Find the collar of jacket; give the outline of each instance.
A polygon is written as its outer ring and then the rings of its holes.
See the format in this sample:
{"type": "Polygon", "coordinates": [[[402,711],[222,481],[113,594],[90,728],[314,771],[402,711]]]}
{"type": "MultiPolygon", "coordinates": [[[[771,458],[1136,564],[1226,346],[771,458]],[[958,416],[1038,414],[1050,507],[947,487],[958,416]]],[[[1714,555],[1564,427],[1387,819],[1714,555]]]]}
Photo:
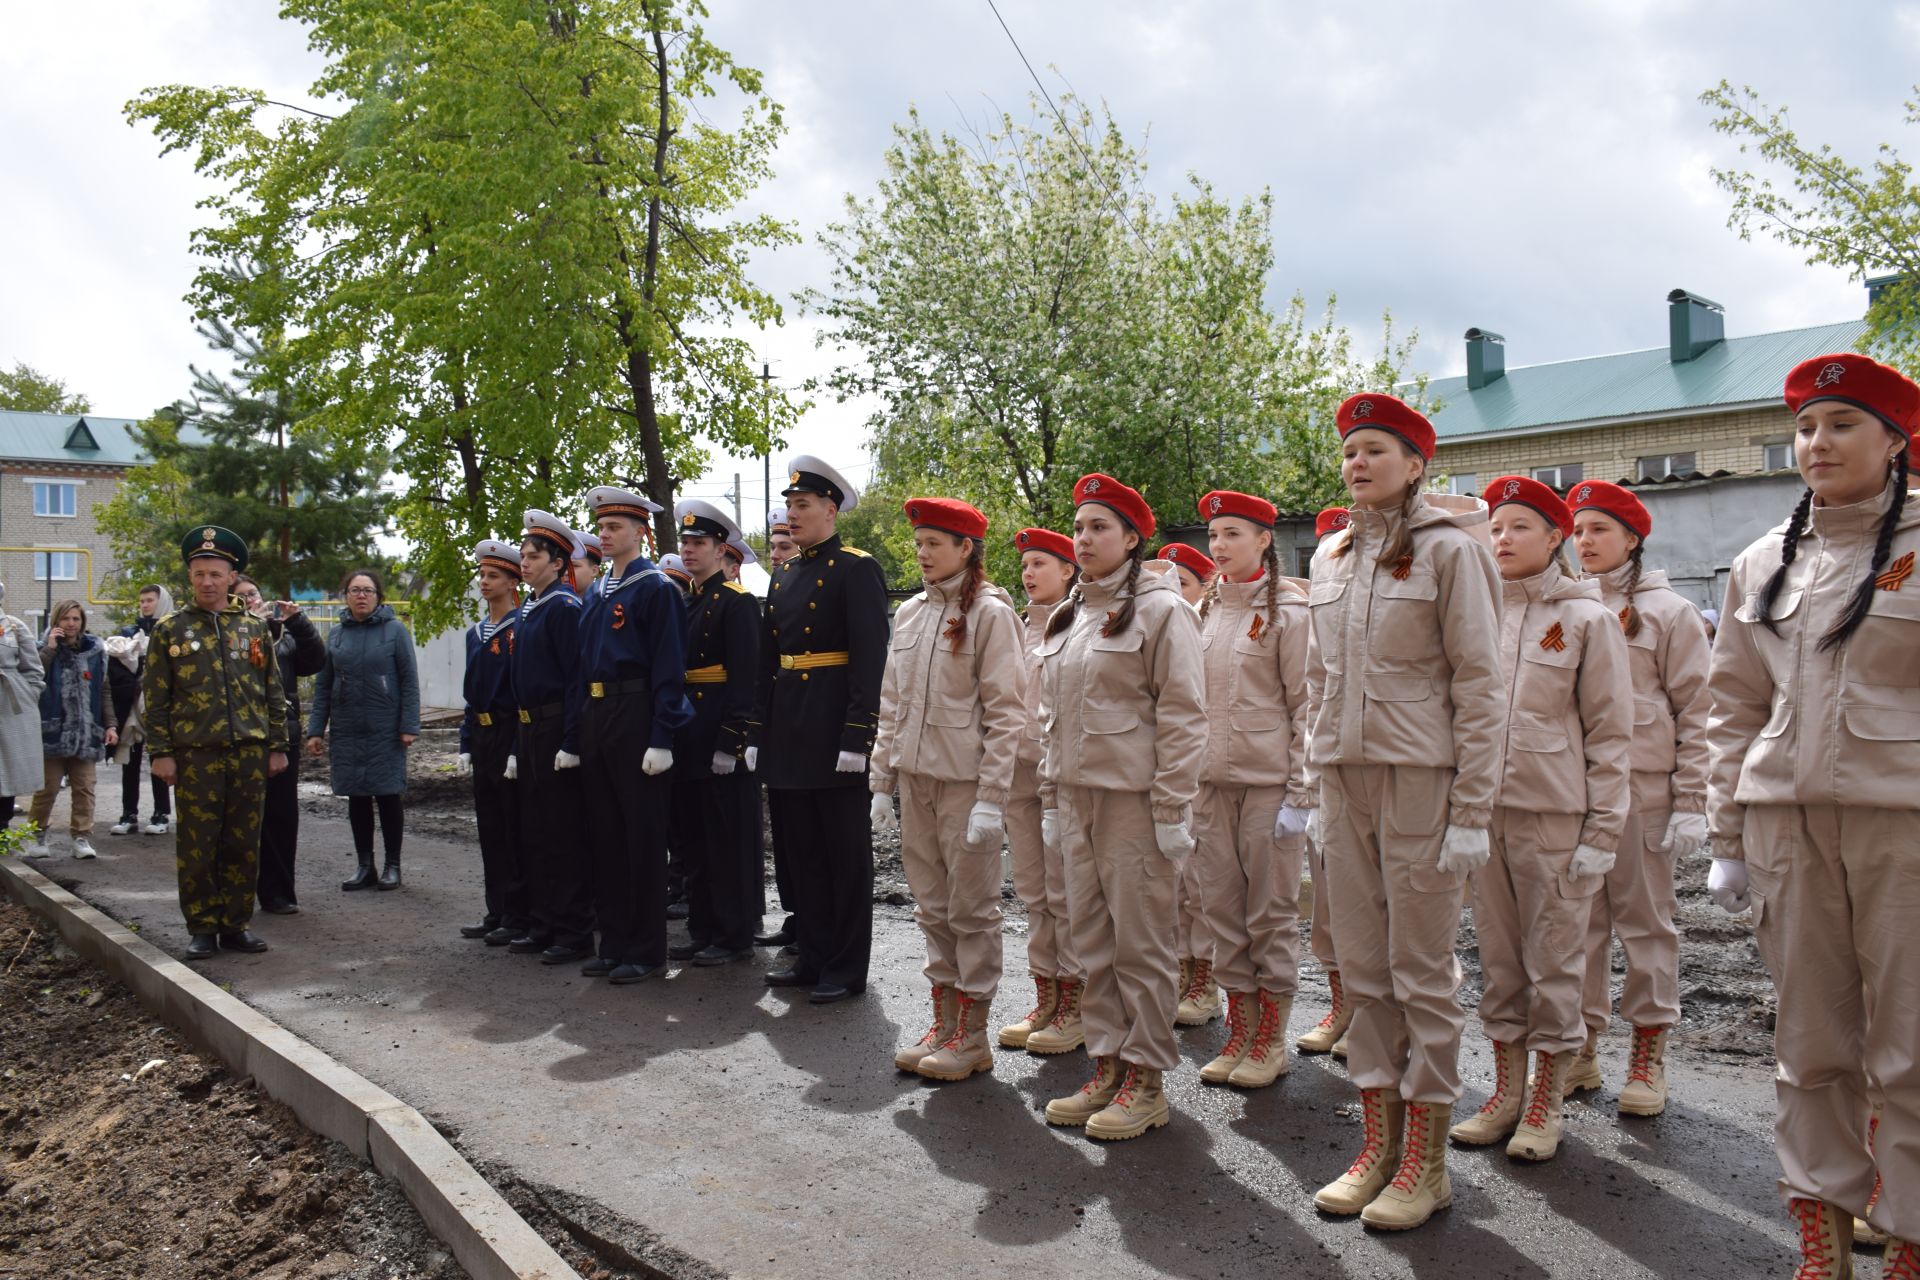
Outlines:
{"type": "Polygon", "coordinates": [[[1523,579],[1503,581],[1503,600],[1509,604],[1523,604],[1529,602],[1551,602],[1569,599],[1588,599],[1598,602],[1601,598],[1600,586],[1595,580],[1570,578],[1564,571],[1557,555],[1541,573],[1523,579]]]}
{"type": "Polygon", "coordinates": [[[355,626],[368,626],[393,620],[395,616],[394,612],[389,605],[381,603],[363,619],[354,619],[350,613],[339,620],[342,625],[355,626]]]}
{"type": "Polygon", "coordinates": [[[836,550],[841,546],[841,538],[837,531],[813,546],[804,549],[800,554],[802,558],[813,558],[819,555],[836,550]]]}
{"type": "MultiPolygon", "coordinates": [[[[1855,538],[1876,539],[1882,521],[1892,501],[1893,485],[1891,481],[1879,494],[1863,502],[1839,507],[1821,505],[1817,500],[1810,508],[1810,528],[1825,541],[1846,541],[1855,538]]],[[[1898,526],[1902,531],[1920,524],[1920,502],[1913,493],[1909,493],[1898,526]]]]}
{"type": "Polygon", "coordinates": [[[1066,602],[1067,597],[1063,595],[1059,600],[1046,604],[1039,604],[1030,600],[1023,615],[1029,628],[1044,628],[1054,612],[1066,602]]]}
{"type": "Polygon", "coordinates": [[[921,595],[930,601],[943,604],[958,600],[968,576],[968,570],[963,570],[938,583],[925,584],[921,595]]]}
{"type": "MultiPolygon", "coordinates": [[[[1588,580],[1599,583],[1604,590],[1611,590],[1622,594],[1626,592],[1632,571],[1632,566],[1630,561],[1607,573],[1589,576],[1588,580]]],[[[1641,591],[1669,586],[1669,580],[1665,570],[1643,570],[1638,586],[1641,591]]]]}
{"type": "Polygon", "coordinates": [[[226,605],[218,610],[207,610],[195,603],[188,604],[185,608],[213,617],[222,617],[245,613],[245,609],[239,602],[237,597],[229,596],[226,605]]]}
{"type": "MultiPolygon", "coordinates": [[[[1083,580],[1080,588],[1082,600],[1091,606],[1102,608],[1114,603],[1123,595],[1131,564],[1124,562],[1113,573],[1096,580],[1083,580]]],[[[1177,591],[1171,582],[1159,573],[1142,567],[1135,581],[1132,594],[1136,598],[1158,591],[1177,591]]]]}

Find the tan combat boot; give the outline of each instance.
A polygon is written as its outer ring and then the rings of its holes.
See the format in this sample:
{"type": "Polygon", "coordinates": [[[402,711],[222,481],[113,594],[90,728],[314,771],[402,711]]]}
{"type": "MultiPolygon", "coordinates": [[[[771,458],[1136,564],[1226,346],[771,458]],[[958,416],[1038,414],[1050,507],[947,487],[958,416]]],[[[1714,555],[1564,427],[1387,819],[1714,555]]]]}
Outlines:
{"type": "Polygon", "coordinates": [[[1332,1002],[1329,1013],[1316,1025],[1297,1039],[1296,1048],[1303,1053],[1317,1054],[1330,1052],[1336,1043],[1343,1039],[1352,1020],[1352,1010],[1346,999],[1342,981],[1337,970],[1327,970],[1327,976],[1332,1002]]]}
{"type": "Polygon", "coordinates": [[[1882,1280],[1920,1280],[1920,1245],[1913,1241],[1894,1237],[1888,1239],[1882,1267],[1882,1280]]]}
{"type": "Polygon", "coordinates": [[[1549,1160],[1556,1154],[1564,1129],[1563,1108],[1565,1081],[1574,1054],[1572,1050],[1554,1053],[1539,1050],[1535,1055],[1535,1069],[1530,1081],[1527,1100],[1519,1125],[1506,1149],[1509,1157],[1537,1162],[1549,1160]]]}
{"type": "Polygon", "coordinates": [[[1584,1090],[1601,1090],[1604,1086],[1604,1078],[1598,1065],[1596,1054],[1596,1035],[1590,1030],[1583,1047],[1574,1057],[1569,1067],[1565,1090],[1567,1097],[1584,1090]]]}
{"type": "Polygon", "coordinates": [[[993,1058],[986,1034],[991,998],[987,996],[976,996],[960,992],[954,1024],[949,1036],[936,1051],[922,1058],[916,1068],[918,1074],[931,1079],[947,1081],[962,1080],[975,1073],[992,1071],[993,1058]]]}
{"type": "MultiPolygon", "coordinates": [[[[1852,1280],[1854,1273],[1851,1256],[1852,1243],[1851,1214],[1830,1203],[1796,1197],[1789,1203],[1789,1211],[1799,1226],[1802,1261],[1792,1280],[1852,1280]]],[[[1893,1275],[1894,1250],[1891,1242],[1883,1266],[1883,1275],[1893,1275]]]]}
{"type": "Polygon", "coordinates": [[[1081,1048],[1084,1044],[1084,1029],[1080,1012],[1080,1000],[1085,982],[1066,978],[1057,979],[1058,997],[1051,1021],[1028,1036],[1025,1047],[1030,1054],[1053,1055],[1081,1048]]]}
{"type": "Polygon", "coordinates": [[[1192,956],[1182,955],[1178,957],[1178,988],[1183,1000],[1192,983],[1195,960],[1192,956]]]}
{"type": "Polygon", "coordinates": [[[1360,1093],[1363,1130],[1363,1148],[1345,1174],[1318,1191],[1314,1197],[1316,1206],[1326,1213],[1342,1216],[1358,1215],[1381,1192],[1399,1162],[1404,1106],[1399,1096],[1382,1089],[1362,1089],[1360,1093]]]}
{"type": "Polygon", "coordinates": [[[1073,1095],[1050,1101],[1045,1109],[1045,1119],[1050,1124],[1061,1126],[1083,1126],[1094,1116],[1106,1108],[1120,1090],[1122,1064],[1114,1056],[1094,1059],[1094,1076],[1073,1095]]]}
{"type": "Polygon", "coordinates": [[[1036,1005],[1022,1020],[1001,1028],[998,1033],[998,1041],[1003,1048],[1024,1049],[1031,1034],[1047,1024],[1051,1020],[1059,998],[1058,981],[1053,977],[1033,974],[1036,991],[1036,1005]]]}
{"type": "Polygon", "coordinates": [[[1375,1199],[1365,1207],[1361,1215],[1363,1224],[1381,1230],[1407,1230],[1424,1224],[1435,1212],[1451,1204],[1451,1186],[1445,1163],[1446,1139],[1452,1109],[1443,1103],[1408,1103],[1405,1109],[1403,1153],[1393,1177],[1375,1199]]]}
{"type": "Polygon", "coordinates": [[[1162,1087],[1162,1070],[1127,1063],[1127,1070],[1119,1088],[1109,1105],[1088,1120],[1085,1129],[1088,1137],[1106,1141],[1117,1141],[1135,1138],[1169,1122],[1170,1112],[1162,1087]]]}
{"type": "Polygon", "coordinates": [[[896,1053],[895,1062],[897,1068],[903,1071],[916,1071],[921,1060],[937,1050],[953,1032],[959,994],[953,987],[935,983],[932,987],[933,1021],[929,1028],[915,1044],[901,1049],[896,1053]]]}
{"type": "Polygon", "coordinates": [[[1453,1127],[1450,1133],[1452,1139],[1466,1145],[1487,1146],[1507,1139],[1518,1125],[1523,1100],[1527,1053],[1524,1044],[1494,1041],[1493,1045],[1495,1072],[1494,1089],[1477,1114],[1453,1127]]]}
{"type": "Polygon", "coordinates": [[[1284,1036],[1292,1002],[1290,998],[1281,998],[1263,990],[1258,993],[1259,1018],[1243,1061],[1230,1074],[1228,1083],[1241,1088],[1267,1087],[1290,1069],[1290,1057],[1284,1036]]]}
{"type": "Polygon", "coordinates": [[[1214,979],[1212,961],[1197,958],[1192,961],[1191,977],[1183,989],[1175,1020],[1179,1026],[1203,1026],[1222,1013],[1222,1004],[1219,989],[1214,979]]]}
{"type": "Polygon", "coordinates": [[[1211,1084],[1225,1084],[1247,1054],[1253,1031],[1249,1015],[1258,993],[1229,992],[1227,998],[1226,1027],[1229,1035],[1219,1055],[1199,1069],[1202,1081],[1211,1084]]]}
{"type": "Polygon", "coordinates": [[[1664,1069],[1664,1051],[1670,1029],[1634,1027],[1627,1079],[1618,1099],[1617,1109],[1620,1113],[1641,1116],[1658,1116],[1664,1111],[1667,1098],[1667,1087],[1664,1069]]]}

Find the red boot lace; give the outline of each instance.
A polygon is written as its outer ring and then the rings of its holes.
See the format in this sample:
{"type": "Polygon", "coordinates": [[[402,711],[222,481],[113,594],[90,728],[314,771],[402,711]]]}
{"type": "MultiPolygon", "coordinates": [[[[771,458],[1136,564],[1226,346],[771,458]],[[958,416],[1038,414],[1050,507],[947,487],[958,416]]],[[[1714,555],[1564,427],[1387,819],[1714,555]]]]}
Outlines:
{"type": "Polygon", "coordinates": [[[1536,1054],[1535,1085],[1522,1122],[1524,1126],[1538,1129],[1545,1126],[1551,1098],[1553,1055],[1545,1050],[1536,1054]]]}
{"type": "Polygon", "coordinates": [[[1212,965],[1210,961],[1196,960],[1193,975],[1186,990],[1180,998],[1184,1001],[1200,1001],[1207,998],[1212,981],[1212,965]]]}
{"type": "Polygon", "coordinates": [[[1495,1089],[1480,1111],[1481,1116],[1497,1114],[1506,1104],[1513,1085],[1509,1056],[1504,1052],[1507,1046],[1499,1042],[1494,1042],[1496,1073],[1495,1089]]]}
{"type": "Polygon", "coordinates": [[[1795,1280],[1824,1280],[1834,1274],[1835,1263],[1831,1251],[1833,1242],[1822,1228],[1822,1202],[1809,1199],[1794,1199],[1790,1205],[1790,1211],[1798,1222],[1801,1234],[1802,1266],[1795,1272],[1795,1280]]]}
{"type": "Polygon", "coordinates": [[[1883,1280],[1920,1280],[1920,1245],[1904,1240],[1890,1240],[1884,1257],[1882,1274],[1883,1280]]]}
{"type": "Polygon", "coordinates": [[[1061,979],[1059,999],[1050,1025],[1056,1028],[1063,1028],[1077,1012],[1080,992],[1082,984],[1076,981],[1061,979]]]}
{"type": "Polygon", "coordinates": [[[1229,1037],[1221,1052],[1221,1056],[1227,1057],[1239,1056],[1248,1039],[1249,1031],[1245,1017],[1245,1001],[1229,999],[1227,1015],[1229,1037]]]}
{"type": "Polygon", "coordinates": [[[1260,1016],[1248,1054],[1249,1059],[1263,1062],[1272,1050],[1274,1039],[1278,1029],[1278,1006],[1262,992],[1257,997],[1260,1003],[1260,1016]]]}
{"type": "Polygon", "coordinates": [[[1135,1087],[1138,1068],[1129,1063],[1127,1071],[1110,1105],[1125,1107],[1130,1101],[1135,1087]]]}
{"type": "Polygon", "coordinates": [[[1636,1027],[1630,1052],[1628,1082],[1638,1081],[1651,1087],[1652,1051],[1661,1029],[1636,1027]]]}
{"type": "Polygon", "coordinates": [[[1343,1010],[1344,1003],[1342,982],[1337,971],[1329,971],[1327,977],[1331,995],[1331,1006],[1329,1011],[1316,1026],[1316,1030],[1331,1030],[1337,1023],[1343,1010]]]}
{"type": "Polygon", "coordinates": [[[932,990],[933,1016],[933,1023],[919,1041],[919,1047],[938,1047],[944,1042],[948,1034],[943,1017],[943,1000],[947,989],[936,985],[932,990]]]}
{"type": "Polygon", "coordinates": [[[1101,1089],[1103,1080],[1107,1079],[1107,1068],[1105,1062],[1097,1060],[1094,1075],[1078,1092],[1084,1095],[1091,1095],[1096,1093],[1101,1089]]]}
{"type": "Polygon", "coordinates": [[[959,1047],[967,1034],[970,1021],[971,1010],[979,1002],[973,997],[961,992],[957,1013],[951,1030],[940,1046],[943,1049],[959,1047]]]}
{"type": "Polygon", "coordinates": [[[1383,1154],[1387,1143],[1384,1100],[1381,1090],[1367,1089],[1362,1091],[1363,1149],[1347,1172],[1347,1177],[1358,1177],[1367,1173],[1383,1154]]]}
{"type": "Polygon", "coordinates": [[[1411,1194],[1426,1169],[1429,1132],[1428,1115],[1431,1109],[1428,1103],[1408,1103],[1406,1109],[1403,1131],[1403,1153],[1401,1163],[1390,1184],[1392,1188],[1406,1194],[1411,1194]]]}
{"type": "Polygon", "coordinates": [[[1046,1005],[1052,979],[1037,975],[1033,975],[1036,988],[1036,1004],[1026,1016],[1025,1021],[1031,1026],[1037,1025],[1036,1020],[1046,1005]]]}

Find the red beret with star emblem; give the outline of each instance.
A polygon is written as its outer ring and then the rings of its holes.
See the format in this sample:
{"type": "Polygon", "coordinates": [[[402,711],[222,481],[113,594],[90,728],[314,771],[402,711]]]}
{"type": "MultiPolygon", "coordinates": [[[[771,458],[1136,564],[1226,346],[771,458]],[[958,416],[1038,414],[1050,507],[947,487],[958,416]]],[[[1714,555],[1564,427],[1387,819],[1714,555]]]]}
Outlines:
{"type": "Polygon", "coordinates": [[[1336,426],[1343,440],[1354,430],[1371,428],[1385,431],[1398,437],[1427,460],[1432,460],[1436,436],[1431,422],[1422,414],[1396,397],[1382,393],[1361,393],[1350,397],[1339,406],[1336,416],[1336,426]]]}
{"type": "Polygon", "coordinates": [[[1153,558],[1163,560],[1187,569],[1204,582],[1216,572],[1217,566],[1213,560],[1188,544],[1182,543],[1167,543],[1155,552],[1153,558]]]}
{"type": "Polygon", "coordinates": [[[1573,532],[1572,516],[1565,502],[1546,484],[1528,477],[1516,476],[1502,476],[1492,481],[1483,493],[1483,499],[1492,511],[1512,502],[1529,507],[1545,518],[1566,537],[1571,537],[1573,532]]]}
{"type": "Polygon", "coordinates": [[[1039,551],[1053,555],[1072,564],[1076,563],[1071,539],[1054,531],[1040,528],[1024,528],[1015,536],[1016,545],[1023,554],[1028,551],[1039,551]]]}
{"type": "Polygon", "coordinates": [[[1157,527],[1151,508],[1140,493],[1109,476],[1099,473],[1092,473],[1081,478],[1073,490],[1075,507],[1093,502],[1106,506],[1120,516],[1144,539],[1151,538],[1157,527]]]}
{"type": "Polygon", "coordinates": [[[903,503],[903,510],[914,529],[929,528],[972,539],[983,539],[989,525],[987,517],[971,505],[956,499],[932,497],[914,497],[903,503]]]}
{"type": "Polygon", "coordinates": [[[1603,481],[1586,481],[1578,484],[1570,491],[1567,504],[1572,512],[1591,509],[1602,512],[1616,519],[1644,540],[1651,532],[1652,522],[1650,512],[1637,497],[1619,485],[1603,481]]]}
{"type": "Polygon", "coordinates": [[[1267,529],[1273,529],[1278,515],[1276,506],[1261,497],[1233,491],[1214,491],[1199,500],[1198,509],[1203,521],[1209,521],[1218,516],[1231,516],[1247,520],[1267,529]]]}
{"type": "Polygon", "coordinates": [[[1920,386],[1894,369],[1857,353],[1839,353],[1812,357],[1796,366],[1785,379],[1784,396],[1788,408],[1797,415],[1805,405],[1825,400],[1840,401],[1870,412],[1909,440],[1909,469],[1920,472],[1920,386]]]}
{"type": "Polygon", "coordinates": [[[1336,506],[1324,509],[1317,515],[1315,524],[1316,538],[1324,538],[1330,534],[1348,528],[1351,522],[1349,508],[1336,506]]]}

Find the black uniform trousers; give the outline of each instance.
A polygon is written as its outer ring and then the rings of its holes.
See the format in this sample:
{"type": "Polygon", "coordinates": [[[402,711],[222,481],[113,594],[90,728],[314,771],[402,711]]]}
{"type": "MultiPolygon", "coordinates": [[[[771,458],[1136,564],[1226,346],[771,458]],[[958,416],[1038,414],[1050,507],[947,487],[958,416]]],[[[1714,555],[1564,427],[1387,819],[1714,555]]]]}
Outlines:
{"type": "Polygon", "coordinates": [[[862,992],[866,986],[871,947],[873,863],[869,794],[863,785],[804,789],[768,788],[768,796],[777,849],[784,846],[790,859],[791,887],[796,894],[799,955],[793,970],[805,979],[862,992]]]}
{"type": "Polygon", "coordinates": [[[580,769],[556,770],[553,764],[564,734],[564,719],[556,714],[519,726],[516,749],[517,770],[521,786],[521,846],[525,879],[530,887],[533,938],[553,945],[591,950],[594,921],[591,861],[579,818],[583,791],[580,769]]]}
{"type": "Polygon", "coordinates": [[[671,771],[649,777],[640,768],[651,734],[651,692],[641,691],[589,699],[582,714],[581,742],[594,901],[600,932],[599,957],[620,964],[659,965],[666,962],[666,848],[672,798],[671,771]]]}
{"type": "MultiPolygon", "coordinates": [[[[771,838],[776,890],[784,917],[780,928],[798,937],[799,895],[793,884],[794,874],[791,857],[783,840],[779,822],[771,823],[771,838]]],[[[775,812],[771,800],[772,788],[764,788],[763,793],[767,798],[768,812],[775,812]]]]}
{"type": "Polygon", "coordinates": [[[261,831],[257,897],[261,904],[297,904],[296,865],[299,824],[298,793],[299,755],[297,751],[289,755],[287,768],[266,782],[265,807],[261,831]]]}
{"type": "Polygon", "coordinates": [[[758,855],[758,784],[741,762],[730,775],[703,773],[684,760],[673,768],[672,833],[673,846],[687,856],[688,926],[691,942],[700,946],[716,945],[735,951],[749,949],[760,920],[762,869],[758,855]],[[750,820],[756,825],[751,849],[743,836],[743,829],[750,820]]]}
{"type": "Polygon", "coordinates": [[[506,762],[517,750],[517,725],[509,713],[496,713],[492,725],[474,724],[470,739],[474,804],[482,864],[486,924],[525,933],[533,924],[528,884],[521,854],[522,843],[520,782],[503,778],[506,762]]]}

